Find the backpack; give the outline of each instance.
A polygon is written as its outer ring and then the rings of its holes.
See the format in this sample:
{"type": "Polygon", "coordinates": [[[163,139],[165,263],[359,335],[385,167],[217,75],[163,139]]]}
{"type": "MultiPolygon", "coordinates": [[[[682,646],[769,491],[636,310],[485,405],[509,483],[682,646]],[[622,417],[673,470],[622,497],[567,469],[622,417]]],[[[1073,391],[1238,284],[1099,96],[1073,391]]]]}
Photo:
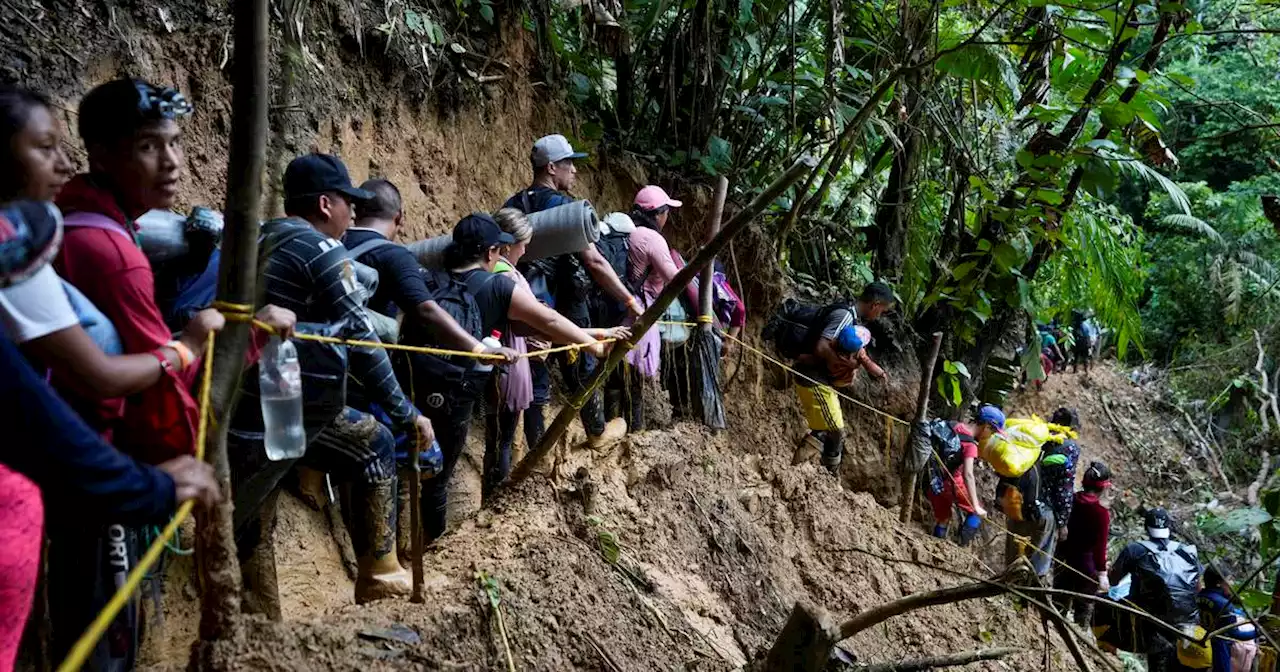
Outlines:
{"type": "Polygon", "coordinates": [[[945,465],[949,473],[953,473],[963,464],[962,442],[976,442],[975,438],[967,432],[959,430],[959,424],[940,419],[931,422],[929,426],[931,443],[934,450],[945,465]]]}
{"type": "Polygon", "coordinates": [[[1037,461],[1016,477],[1001,477],[997,484],[996,499],[1002,511],[1011,522],[1041,522],[1047,515],[1051,515],[1042,499],[1043,490],[1041,464],[1037,461]]]}
{"type": "Polygon", "coordinates": [[[1194,546],[1188,546],[1170,540],[1163,549],[1151,539],[1138,542],[1148,551],[1139,559],[1133,572],[1140,591],[1139,598],[1141,606],[1156,615],[1176,625],[1198,622],[1197,597],[1201,571],[1194,546]]]}
{"type": "MultiPolygon", "coordinates": [[[[479,340],[484,336],[484,318],[474,295],[497,274],[487,273],[476,273],[471,276],[473,280],[470,284],[457,275],[446,271],[427,270],[424,280],[435,301],[465,331],[479,340]]],[[[431,375],[438,376],[449,382],[459,383],[475,376],[476,359],[457,356],[441,356],[425,354],[412,358],[431,375]]],[[[405,320],[402,341],[410,345],[427,346],[436,344],[427,330],[416,320],[405,320]]],[[[488,371],[483,371],[484,377],[488,376],[488,371]]]]}
{"type": "Polygon", "coordinates": [[[928,438],[931,450],[938,457],[928,456],[926,464],[926,477],[923,484],[927,492],[934,495],[940,494],[945,488],[947,483],[963,462],[963,442],[975,442],[974,436],[959,429],[959,424],[941,419],[936,419],[928,424],[928,438]]]}
{"type": "MultiPolygon", "coordinates": [[[[639,294],[639,288],[628,282],[629,268],[630,233],[611,231],[599,238],[595,244],[597,249],[608,262],[618,277],[633,295],[639,294]]],[[[626,317],[627,308],[596,285],[591,293],[590,300],[591,317],[593,324],[604,325],[617,325],[626,317]]]]}
{"type": "Polygon", "coordinates": [[[852,306],[845,302],[835,302],[822,307],[788,298],[766,324],[762,332],[763,340],[772,343],[779,354],[788,359],[796,359],[801,355],[811,353],[821,336],[823,325],[835,310],[848,310],[853,314],[852,306]]]}

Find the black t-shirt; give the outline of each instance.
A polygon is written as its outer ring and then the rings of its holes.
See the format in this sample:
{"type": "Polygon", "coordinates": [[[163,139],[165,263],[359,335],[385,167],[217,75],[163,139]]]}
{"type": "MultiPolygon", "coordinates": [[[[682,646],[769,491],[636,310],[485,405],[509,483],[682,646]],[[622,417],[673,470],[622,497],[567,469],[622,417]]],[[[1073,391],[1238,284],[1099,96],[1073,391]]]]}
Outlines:
{"type": "MultiPolygon", "coordinates": [[[[375,269],[379,274],[378,288],[367,304],[371,310],[394,318],[400,310],[411,316],[415,314],[417,306],[433,298],[424,281],[424,270],[406,247],[396,244],[378,246],[360,255],[356,260],[375,269]]],[[[344,237],[343,242],[348,251],[375,239],[386,239],[380,232],[368,228],[352,227],[344,237]]]]}
{"type": "Polygon", "coordinates": [[[509,320],[508,315],[512,298],[516,285],[515,281],[507,274],[497,274],[478,269],[459,272],[456,276],[468,285],[468,290],[474,297],[482,317],[483,332],[480,337],[488,336],[492,331],[496,330],[505,334],[509,328],[509,320]]]}

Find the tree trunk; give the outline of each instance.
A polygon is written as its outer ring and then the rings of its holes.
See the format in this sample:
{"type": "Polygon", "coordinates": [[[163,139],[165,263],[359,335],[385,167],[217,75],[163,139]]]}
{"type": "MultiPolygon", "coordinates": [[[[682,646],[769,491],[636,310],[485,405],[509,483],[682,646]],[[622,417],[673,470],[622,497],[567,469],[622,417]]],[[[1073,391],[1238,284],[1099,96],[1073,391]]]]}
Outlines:
{"type": "MultiPolygon", "coordinates": [[[[253,305],[257,272],[257,240],[267,127],[269,24],[267,0],[236,0],[235,10],[233,120],[228,161],[228,183],[222,263],[219,270],[218,299],[223,302],[253,305]]],[[[233,632],[234,620],[239,611],[240,571],[236,555],[232,514],[230,472],[226,448],[228,422],[236,400],[251,328],[247,322],[230,322],[217,337],[211,391],[213,433],[206,445],[206,459],[213,465],[224,496],[223,503],[197,519],[199,552],[204,588],[199,638],[205,642],[226,638],[233,632]]],[[[202,658],[199,645],[193,653],[195,663],[202,658]]]]}
{"type": "Polygon", "coordinates": [[[782,631],[768,652],[763,672],[822,672],[826,667],[832,650],[839,639],[839,630],[829,614],[818,606],[798,601],[794,607],[782,631]]]}

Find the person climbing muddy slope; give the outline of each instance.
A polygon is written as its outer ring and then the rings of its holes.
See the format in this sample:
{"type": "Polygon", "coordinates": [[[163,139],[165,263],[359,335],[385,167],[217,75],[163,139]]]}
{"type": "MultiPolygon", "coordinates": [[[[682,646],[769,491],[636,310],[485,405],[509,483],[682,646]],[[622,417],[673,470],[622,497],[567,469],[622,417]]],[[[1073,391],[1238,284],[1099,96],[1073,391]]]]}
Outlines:
{"type": "MultiPolygon", "coordinates": [[[[470,327],[479,333],[508,332],[513,328],[512,321],[527,325],[554,342],[583,344],[582,353],[602,358],[606,351],[602,343],[563,316],[543,305],[511,276],[493,272],[502,257],[502,248],[517,245],[516,239],[502,230],[490,215],[474,213],[459,221],[452,231],[452,240],[445,252],[446,271],[435,272],[430,279],[438,296],[444,300],[444,292],[449,292],[448,304],[466,306],[466,313],[476,317],[470,327]]],[[[396,358],[397,373],[414,399],[432,419],[444,458],[443,470],[422,487],[421,502],[424,536],[430,542],[446,532],[449,480],[464,449],[475,405],[485,394],[493,368],[474,359],[452,364],[435,355],[418,353],[400,353],[396,358]]],[[[427,345],[411,341],[412,345],[427,345]]]]}
{"type": "Polygon", "coordinates": [[[809,308],[792,320],[783,317],[784,327],[773,336],[794,342],[794,347],[782,347],[783,355],[793,355],[799,374],[794,387],[811,433],[805,440],[812,449],[820,445],[822,465],[833,474],[837,473],[842,459],[844,418],[834,387],[849,386],[857,369],[862,368],[882,382],[887,382],[887,374],[866,355],[865,349],[870,343],[870,332],[861,324],[876,320],[896,303],[892,291],[887,285],[877,282],[866,286],[854,305],[832,304],[822,308],[809,308]]]}
{"type": "Polygon", "coordinates": [[[933,512],[935,522],[933,533],[935,537],[946,538],[954,507],[958,507],[965,516],[958,540],[961,546],[967,546],[977,534],[987,513],[981,502],[975,474],[975,464],[978,459],[980,442],[986,440],[989,435],[1003,427],[1003,418],[995,416],[998,409],[988,406],[980,410],[973,426],[958,422],[937,419],[930,424],[930,438],[936,457],[931,457],[926,466],[926,476],[922,485],[933,512]]]}
{"type": "MultiPolygon", "coordinates": [[[[1054,588],[1084,595],[1095,595],[1109,588],[1106,563],[1111,521],[1112,472],[1104,462],[1094,460],[1084,471],[1081,491],[1074,493],[1074,502],[1066,528],[1069,533],[1059,543],[1055,555],[1065,566],[1054,571],[1054,588]]],[[[1076,624],[1086,627],[1092,623],[1093,601],[1077,600],[1067,595],[1056,598],[1059,609],[1064,615],[1071,611],[1076,624]]]]}
{"type": "MultiPolygon", "coordinates": [[[[264,293],[269,301],[295,310],[303,322],[339,326],[343,335],[362,342],[378,340],[358,298],[354,272],[347,250],[339,241],[352,222],[352,204],[371,199],[374,194],[354,187],[341,160],[331,155],[307,154],[291,161],[284,174],[285,218],[264,223],[262,248],[265,254],[264,293]]],[[[355,593],[356,603],[409,594],[410,578],[397,559],[395,441],[391,430],[364,411],[335,404],[313,439],[314,427],[308,427],[309,448],[299,464],[355,483],[356,510],[351,515],[353,547],[359,559],[355,593]]],[[[431,421],[417,410],[401,390],[384,349],[359,346],[346,347],[350,375],[359,380],[366,397],[390,417],[396,430],[416,438],[425,451],[434,437],[431,421]]],[[[235,427],[249,429],[232,435],[237,445],[231,450],[234,482],[244,485],[253,476],[254,486],[237,489],[237,519],[242,526],[268,496],[290,463],[266,461],[259,437],[262,419],[260,409],[250,404],[239,405],[235,427]]],[[[311,350],[299,348],[299,359],[305,370],[311,350]]],[[[245,385],[256,385],[257,371],[245,374],[245,385]]],[[[342,390],[334,388],[328,396],[346,400],[342,390]]],[[[345,377],[348,366],[342,366],[339,375],[345,377]]],[[[303,383],[320,385],[314,378],[303,383]]],[[[303,342],[307,347],[323,345],[303,342]]]]}
{"type": "MultiPolygon", "coordinates": [[[[637,317],[644,311],[610,264],[594,245],[589,245],[583,251],[525,263],[521,269],[538,299],[582,328],[592,327],[588,302],[593,283],[610,296],[624,305],[637,317]]],[[[531,186],[512,195],[502,206],[531,214],[573,202],[572,191],[577,179],[576,160],[585,158],[588,154],[575,151],[564,135],[543,136],[534,143],[530,155],[533,177],[531,186]]],[[[591,444],[598,448],[614,443],[626,434],[626,422],[620,419],[606,423],[601,394],[597,391],[588,398],[579,414],[591,444]]],[[[565,355],[556,355],[569,394],[577,394],[595,370],[597,361],[589,354],[572,361],[565,355]]],[[[534,395],[533,402],[525,416],[527,421],[532,414],[542,414],[550,398],[550,375],[545,362],[533,361],[531,365],[534,395]]],[[[595,325],[605,329],[616,325],[595,325]]]]}

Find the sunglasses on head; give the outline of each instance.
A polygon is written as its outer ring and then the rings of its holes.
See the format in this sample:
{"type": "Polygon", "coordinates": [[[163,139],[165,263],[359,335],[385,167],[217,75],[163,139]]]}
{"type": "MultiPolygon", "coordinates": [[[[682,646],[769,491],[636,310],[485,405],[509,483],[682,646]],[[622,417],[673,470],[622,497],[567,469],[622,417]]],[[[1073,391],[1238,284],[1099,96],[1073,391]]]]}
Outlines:
{"type": "Polygon", "coordinates": [[[188,115],[193,111],[193,107],[183,94],[173,87],[166,87],[160,88],[142,81],[135,81],[135,87],[139,97],[137,110],[144,118],[174,120],[188,115]]]}

